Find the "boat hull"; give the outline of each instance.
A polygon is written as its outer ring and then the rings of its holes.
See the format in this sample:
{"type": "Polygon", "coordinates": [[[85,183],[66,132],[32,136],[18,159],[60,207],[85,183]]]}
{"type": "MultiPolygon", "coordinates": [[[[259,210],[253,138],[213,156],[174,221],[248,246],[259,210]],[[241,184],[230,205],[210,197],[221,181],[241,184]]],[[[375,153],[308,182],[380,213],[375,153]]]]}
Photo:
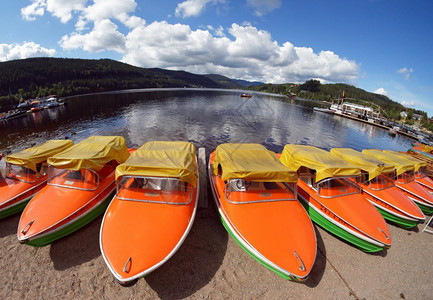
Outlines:
{"type": "Polygon", "coordinates": [[[116,279],[120,284],[126,285],[149,274],[170,259],[182,245],[191,229],[195,218],[198,200],[198,187],[194,189],[191,202],[184,205],[156,203],[151,203],[129,200],[122,200],[114,197],[105,214],[100,228],[100,247],[103,259],[116,279]]]}
{"type": "Polygon", "coordinates": [[[108,178],[103,182],[96,191],[83,191],[47,185],[42,191],[31,200],[24,210],[19,223],[17,235],[20,242],[36,247],[41,247],[49,244],[81,228],[89,223],[105,211],[115,191],[114,176],[114,171],[108,178]]]}
{"type": "MultiPolygon", "coordinates": [[[[224,191],[225,183],[217,176],[213,176],[210,168],[209,175],[216,206],[223,226],[240,247],[262,265],[285,279],[297,281],[304,281],[308,276],[316,259],[317,243],[314,228],[307,214],[298,201],[294,200],[234,204],[227,201],[224,191]]],[[[213,160],[213,153],[210,160],[210,165],[213,160]]]]}
{"type": "Polygon", "coordinates": [[[432,179],[428,177],[423,177],[425,178],[416,178],[415,181],[428,191],[428,192],[433,193],[433,181],[432,179]]]}
{"type": "Polygon", "coordinates": [[[45,176],[34,183],[19,182],[15,180],[7,178],[0,183],[0,219],[1,219],[14,214],[22,211],[26,206],[32,197],[40,191],[46,184],[47,177],[45,176]]]}
{"type": "Polygon", "coordinates": [[[358,194],[347,196],[343,200],[343,197],[329,198],[320,198],[320,202],[313,196],[315,192],[306,184],[302,180],[298,180],[298,197],[312,220],[314,222],[326,230],[366,252],[376,252],[387,249],[391,246],[391,238],[386,224],[383,218],[377,210],[366,200],[362,196],[358,194]],[[336,211],[338,205],[340,207],[338,212],[336,211]],[[351,206],[356,204],[356,208],[351,206]],[[347,202],[350,198],[350,203],[347,202]],[[333,204],[337,206],[332,207],[333,204]]]}
{"type": "Polygon", "coordinates": [[[362,193],[365,199],[366,199],[376,207],[384,218],[384,219],[389,221],[400,227],[407,229],[412,228],[425,221],[425,217],[419,207],[396,187],[392,187],[382,190],[374,190],[364,185],[362,187],[362,193]]]}
{"type": "Polygon", "coordinates": [[[422,210],[424,214],[433,214],[433,195],[415,181],[403,184],[396,183],[396,186],[402,190],[408,198],[415,202],[416,205],[422,210]]]}

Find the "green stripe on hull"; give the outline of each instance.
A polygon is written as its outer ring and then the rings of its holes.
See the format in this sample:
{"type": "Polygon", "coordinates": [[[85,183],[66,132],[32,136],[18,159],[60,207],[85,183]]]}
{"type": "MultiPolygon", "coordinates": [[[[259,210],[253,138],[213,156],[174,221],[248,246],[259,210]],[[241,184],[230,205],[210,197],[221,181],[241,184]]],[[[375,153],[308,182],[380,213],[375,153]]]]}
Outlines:
{"type": "Polygon", "coordinates": [[[424,214],[432,214],[433,212],[433,208],[422,204],[423,203],[416,202],[414,201],[417,206],[421,209],[424,214]]]}
{"type": "Polygon", "coordinates": [[[302,200],[300,200],[301,204],[304,206],[312,221],[314,222],[326,230],[339,237],[345,240],[366,252],[377,252],[383,250],[383,247],[377,246],[357,237],[334,224],[322,216],[306,203],[302,200]]]}
{"type": "Polygon", "coordinates": [[[6,209],[0,212],[0,219],[4,218],[19,212],[23,211],[26,206],[30,200],[30,199],[27,200],[22,202],[6,209]]]}
{"type": "Polygon", "coordinates": [[[220,214],[220,218],[222,223],[226,230],[230,235],[245,252],[246,252],[257,261],[264,266],[272,271],[276,273],[281,277],[288,280],[298,281],[302,281],[304,280],[298,278],[295,276],[288,276],[287,274],[283,273],[280,271],[271,266],[256,256],[245,247],[237,238],[230,228],[226,223],[221,215],[220,214]]]}
{"type": "Polygon", "coordinates": [[[380,212],[384,219],[385,219],[395,224],[400,227],[405,229],[409,229],[414,227],[417,226],[418,222],[417,220],[409,220],[401,218],[382,209],[376,206],[375,206],[378,211],[380,212]]]}
{"type": "Polygon", "coordinates": [[[33,240],[29,240],[27,244],[36,247],[41,247],[49,244],[58,239],[70,234],[86,225],[96,218],[105,211],[107,207],[115,193],[115,191],[109,194],[105,200],[96,208],[83,217],[61,229],[57,231],[42,237],[33,240]]]}

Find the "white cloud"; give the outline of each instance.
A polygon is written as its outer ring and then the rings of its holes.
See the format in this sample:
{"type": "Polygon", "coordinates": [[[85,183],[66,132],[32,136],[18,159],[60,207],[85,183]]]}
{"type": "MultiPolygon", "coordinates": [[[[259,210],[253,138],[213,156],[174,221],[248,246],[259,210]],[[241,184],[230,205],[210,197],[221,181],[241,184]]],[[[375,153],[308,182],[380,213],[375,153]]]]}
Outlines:
{"type": "Polygon", "coordinates": [[[412,72],[413,74],[413,68],[409,68],[409,69],[405,67],[400,69],[396,72],[402,74],[406,80],[409,80],[411,75],[412,72]]]}
{"type": "Polygon", "coordinates": [[[40,16],[44,15],[44,13],[46,5],[46,0],[32,0],[32,4],[28,5],[28,6],[21,9],[21,14],[24,19],[30,21],[36,20],[36,16],[40,16]]]}
{"type": "Polygon", "coordinates": [[[21,44],[0,44],[0,61],[6,61],[18,59],[22,59],[32,57],[50,57],[55,55],[56,53],[55,49],[49,49],[45,48],[40,45],[33,42],[25,42],[21,44]]]}
{"type": "Polygon", "coordinates": [[[415,101],[413,100],[408,101],[404,100],[400,103],[404,106],[407,107],[415,107],[415,101]]]}
{"type": "MultiPolygon", "coordinates": [[[[137,7],[136,0],[95,0],[90,4],[85,0],[34,0],[31,5],[23,9],[23,17],[33,18],[46,10],[64,22],[75,18],[75,32],[63,36],[59,43],[64,50],[75,50],[80,49],[90,52],[115,51],[122,54],[124,62],[143,67],[155,67],[187,71],[195,73],[218,73],[233,78],[273,83],[294,82],[303,82],[312,78],[325,82],[346,82],[354,84],[359,75],[359,66],[356,62],[340,57],[332,51],[322,51],[316,54],[312,48],[294,46],[289,41],[281,44],[274,40],[269,32],[258,29],[247,22],[240,24],[232,24],[230,28],[208,26],[193,31],[188,24],[170,24],[165,21],[149,23],[133,14],[137,7]],[[127,27],[118,29],[119,22],[127,27]]],[[[201,14],[208,4],[225,3],[225,0],[188,0],[179,4],[175,13],[185,17],[201,14]]],[[[264,13],[277,8],[281,5],[281,1],[248,0],[249,4],[264,13]]],[[[410,74],[414,70],[410,69],[405,72],[410,74]]]]}
{"type": "Polygon", "coordinates": [[[74,11],[78,12],[82,11],[85,7],[87,0],[46,0],[47,10],[49,12],[60,19],[62,23],[66,23],[72,19],[72,14],[74,11]]]}
{"type": "Polygon", "coordinates": [[[389,95],[387,91],[382,87],[379,88],[372,92],[374,93],[386,96],[388,97],[389,95]]]}
{"type": "Polygon", "coordinates": [[[69,36],[63,36],[59,44],[63,48],[67,50],[80,49],[91,52],[99,52],[109,50],[113,50],[121,53],[124,51],[125,43],[125,37],[121,33],[117,31],[117,26],[109,20],[108,19],[95,22],[93,30],[89,33],[85,34],[74,33],[69,36]]]}
{"type": "Polygon", "coordinates": [[[317,54],[311,48],[295,47],[289,42],[280,45],[274,41],[269,33],[250,26],[241,26],[234,23],[228,30],[234,39],[233,41],[227,37],[213,36],[209,30],[192,30],[188,25],[176,24],[169,24],[164,21],[138,27],[132,30],[126,37],[126,49],[123,58],[124,62],[143,67],[158,67],[171,69],[184,70],[196,73],[218,73],[234,78],[249,80],[255,80],[274,83],[291,82],[303,82],[311,78],[318,78],[325,82],[353,82],[357,79],[359,66],[356,62],[341,58],[331,51],[323,51],[317,54]]]}
{"type": "Polygon", "coordinates": [[[210,3],[216,4],[217,3],[222,1],[220,0],[188,0],[178,4],[175,11],[175,15],[178,17],[182,17],[184,18],[197,16],[201,14],[205,9],[206,5],[210,3]]]}
{"type": "Polygon", "coordinates": [[[281,5],[281,0],[247,0],[248,5],[250,5],[255,10],[255,14],[259,16],[261,16],[270,12],[275,9],[279,8],[281,5]]]}

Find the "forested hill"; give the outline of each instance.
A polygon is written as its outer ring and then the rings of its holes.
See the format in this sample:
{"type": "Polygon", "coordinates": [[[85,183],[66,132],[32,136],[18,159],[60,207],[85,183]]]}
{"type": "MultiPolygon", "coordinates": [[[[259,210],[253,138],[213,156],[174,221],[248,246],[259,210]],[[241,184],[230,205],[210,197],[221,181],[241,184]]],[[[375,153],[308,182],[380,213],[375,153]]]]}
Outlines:
{"type": "MultiPolygon", "coordinates": [[[[93,60],[85,59],[50,58],[30,58],[19,60],[0,62],[0,110],[6,110],[10,109],[19,102],[20,98],[27,99],[46,96],[54,94],[63,97],[72,95],[129,89],[146,88],[196,87],[219,88],[248,88],[254,90],[287,95],[294,93],[301,97],[330,102],[338,98],[344,91],[346,99],[350,98],[361,100],[360,104],[373,103],[378,105],[385,111],[389,118],[398,119],[400,112],[406,108],[385,96],[367,92],[361,89],[345,84],[321,84],[316,80],[309,80],[302,84],[267,84],[237,80],[216,74],[198,75],[183,71],[174,71],[155,68],[144,68],[136,67],[120,62],[108,59],[93,60]],[[8,99],[11,92],[12,100],[8,99]]],[[[414,113],[421,113],[427,119],[427,113],[409,109],[414,113]]]]}
{"type": "Polygon", "coordinates": [[[63,97],[71,95],[127,89],[145,88],[194,87],[223,88],[239,88],[244,86],[226,77],[218,75],[198,75],[182,71],[173,71],[155,68],[140,68],[116,61],[107,59],[95,60],[55,58],[31,58],[0,63],[0,104],[9,104],[9,90],[16,104],[21,96],[25,99],[55,94],[63,97]]]}
{"type": "Polygon", "coordinates": [[[339,97],[342,98],[344,92],[344,97],[347,102],[356,103],[368,106],[374,106],[373,104],[377,105],[381,108],[384,115],[391,119],[399,119],[401,111],[409,110],[409,112],[416,113],[423,115],[427,120],[427,114],[422,111],[412,109],[408,109],[399,103],[390,99],[386,96],[369,92],[351,85],[341,83],[331,84],[322,84],[316,80],[309,80],[302,84],[279,84],[275,85],[269,84],[253,87],[253,89],[273,93],[281,93],[286,94],[295,93],[297,96],[314,100],[325,101],[329,103],[335,102],[339,97]]]}

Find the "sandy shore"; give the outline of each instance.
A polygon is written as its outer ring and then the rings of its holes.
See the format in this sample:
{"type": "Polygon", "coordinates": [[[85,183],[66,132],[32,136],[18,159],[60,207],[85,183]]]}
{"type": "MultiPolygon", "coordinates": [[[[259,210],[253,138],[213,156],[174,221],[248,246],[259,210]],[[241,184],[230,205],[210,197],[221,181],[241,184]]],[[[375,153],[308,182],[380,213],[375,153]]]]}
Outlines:
{"type": "Polygon", "coordinates": [[[405,230],[389,224],[393,245],[389,250],[374,254],[367,254],[338,239],[317,226],[318,250],[316,262],[309,279],[304,283],[296,283],[285,280],[261,265],[242,250],[227,233],[220,222],[213,204],[209,202],[208,206],[199,208],[194,225],[186,241],[175,255],[164,265],[131,287],[122,287],[115,280],[102,259],[99,247],[99,232],[102,216],[80,230],[45,247],[39,248],[19,244],[16,236],[19,214],[0,221],[0,261],[1,265],[0,282],[0,299],[56,299],[60,298],[81,299],[180,299],[184,298],[233,299],[416,299],[432,299],[433,285],[432,251],[433,235],[421,231],[423,224],[412,230],[405,230]]]}

